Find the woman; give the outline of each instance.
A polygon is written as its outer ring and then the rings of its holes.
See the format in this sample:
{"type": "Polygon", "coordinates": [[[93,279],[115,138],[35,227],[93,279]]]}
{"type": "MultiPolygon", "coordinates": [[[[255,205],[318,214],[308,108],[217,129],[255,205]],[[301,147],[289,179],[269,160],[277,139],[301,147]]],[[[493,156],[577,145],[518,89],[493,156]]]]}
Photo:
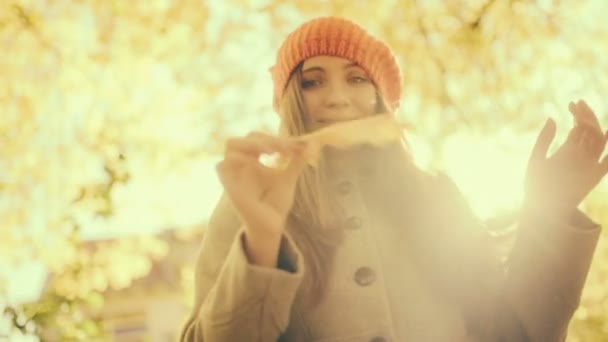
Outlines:
{"type": "Polygon", "coordinates": [[[317,168],[308,167],[311,145],[293,138],[333,124],[397,110],[401,88],[400,69],[390,49],[351,21],[329,17],[308,21],[289,35],[278,52],[276,64],[271,70],[275,87],[274,105],[282,121],[280,138],[256,132],[227,142],[224,159],[216,167],[225,192],[210,220],[196,268],[194,309],[182,331],[181,341],[559,341],[564,341],[568,323],[576,308],[601,228],[576,209],[579,204],[608,171],[608,159],[598,162],[607,141],[594,114],[583,101],[570,106],[576,122],[567,140],[553,156],[545,157],[555,133],[555,123],[549,120],[540,133],[528,166],[525,203],[519,222],[518,237],[506,266],[493,253],[487,235],[468,207],[456,186],[444,175],[433,175],[416,168],[402,142],[382,147],[364,145],[344,150],[325,148],[317,168]],[[259,155],[278,152],[291,160],[285,169],[269,168],[259,163],[259,155]]]}

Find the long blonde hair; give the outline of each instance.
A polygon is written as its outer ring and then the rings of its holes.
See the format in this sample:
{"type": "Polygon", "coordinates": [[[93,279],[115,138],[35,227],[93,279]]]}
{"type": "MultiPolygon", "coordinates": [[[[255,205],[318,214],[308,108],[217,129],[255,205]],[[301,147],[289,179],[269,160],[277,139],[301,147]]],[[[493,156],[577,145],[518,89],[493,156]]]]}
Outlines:
{"type": "MultiPolygon", "coordinates": [[[[328,169],[323,153],[317,168],[307,167],[298,180],[294,202],[289,219],[288,230],[301,250],[305,259],[306,273],[302,289],[310,295],[310,300],[307,304],[314,305],[321,301],[329,282],[329,276],[332,270],[335,251],[343,238],[343,230],[341,226],[345,219],[330,188],[328,169]]],[[[281,124],[280,133],[284,136],[297,136],[310,132],[309,116],[303,99],[301,87],[301,63],[291,75],[280,103],[279,110],[281,117],[281,124]]],[[[376,113],[388,113],[388,108],[382,97],[378,94],[376,113]]]]}
{"type": "MultiPolygon", "coordinates": [[[[307,304],[314,306],[320,302],[327,287],[336,249],[342,240],[342,232],[338,227],[340,219],[337,214],[337,204],[329,191],[322,191],[327,188],[328,183],[326,162],[322,157],[316,170],[309,166],[302,172],[297,184],[294,204],[291,211],[287,228],[302,252],[305,262],[306,270],[302,288],[310,299],[307,304]]],[[[297,136],[305,134],[309,131],[307,121],[308,115],[301,92],[301,64],[295,70],[289,80],[279,107],[281,118],[280,134],[284,136],[297,136]]]]}

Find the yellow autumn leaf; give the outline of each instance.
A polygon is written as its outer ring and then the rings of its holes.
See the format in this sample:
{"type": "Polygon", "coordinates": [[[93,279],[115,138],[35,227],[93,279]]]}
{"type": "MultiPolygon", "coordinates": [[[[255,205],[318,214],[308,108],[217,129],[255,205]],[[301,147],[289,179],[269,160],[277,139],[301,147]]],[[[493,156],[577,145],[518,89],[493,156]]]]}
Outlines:
{"type": "MultiPolygon", "coordinates": [[[[327,126],[308,134],[292,138],[293,140],[306,142],[309,146],[307,161],[311,166],[317,167],[321,151],[324,146],[331,146],[336,148],[343,149],[356,145],[369,144],[377,146],[384,145],[397,140],[401,137],[402,131],[406,128],[405,124],[398,121],[393,115],[387,114],[381,114],[360,119],[341,122],[327,126]]],[[[289,158],[283,158],[280,153],[261,154],[259,161],[262,165],[272,168],[283,170],[289,165],[289,158]]]]}
{"type": "Polygon", "coordinates": [[[393,115],[387,114],[382,114],[361,119],[348,121],[334,124],[320,129],[312,133],[296,138],[298,140],[307,142],[312,146],[308,159],[309,164],[317,167],[321,149],[325,146],[330,146],[342,149],[357,145],[368,144],[376,146],[381,146],[399,140],[406,125],[398,121],[393,115]]]}

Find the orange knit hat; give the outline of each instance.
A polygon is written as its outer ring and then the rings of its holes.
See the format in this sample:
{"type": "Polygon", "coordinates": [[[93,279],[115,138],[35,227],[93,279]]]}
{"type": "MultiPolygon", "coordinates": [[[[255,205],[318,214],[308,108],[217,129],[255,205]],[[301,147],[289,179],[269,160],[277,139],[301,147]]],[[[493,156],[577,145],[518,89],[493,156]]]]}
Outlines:
{"type": "Polygon", "coordinates": [[[345,58],[354,62],[364,69],[377,87],[381,95],[393,111],[398,108],[401,94],[401,73],[397,60],[387,45],[373,37],[363,28],[349,20],[333,17],[320,17],[304,23],[288,35],[278,51],[275,65],[271,69],[274,88],[273,107],[278,112],[279,104],[290,76],[294,69],[302,62],[309,58],[321,55],[327,55],[345,58]]]}

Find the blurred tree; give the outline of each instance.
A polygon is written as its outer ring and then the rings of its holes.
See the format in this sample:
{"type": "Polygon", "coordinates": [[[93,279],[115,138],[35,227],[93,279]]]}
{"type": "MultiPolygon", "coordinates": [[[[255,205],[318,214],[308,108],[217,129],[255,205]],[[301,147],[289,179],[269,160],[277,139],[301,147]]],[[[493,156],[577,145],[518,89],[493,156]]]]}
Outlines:
{"type": "MultiPolygon", "coordinates": [[[[558,139],[562,139],[571,120],[565,108],[569,100],[586,97],[607,125],[608,95],[608,29],[603,20],[608,14],[608,1],[559,2],[511,0],[438,2],[386,0],[373,2],[246,0],[209,1],[187,0],[43,2],[32,0],[13,0],[0,5],[0,49],[0,74],[5,82],[0,82],[0,270],[12,268],[27,260],[39,260],[58,278],[39,304],[51,311],[96,293],[100,284],[125,283],[145,272],[145,266],[132,268],[118,256],[114,266],[86,263],[95,258],[82,248],[82,240],[109,236],[154,233],[164,229],[190,227],[207,219],[200,207],[213,181],[200,178],[205,160],[221,151],[223,138],[254,129],[275,130],[278,119],[270,110],[272,87],[268,71],[283,36],[307,18],[330,14],[350,17],[392,45],[403,66],[404,100],[398,115],[416,125],[410,137],[424,162],[458,174],[454,160],[480,160],[482,152],[522,163],[499,173],[507,184],[517,184],[534,136],[548,114],[558,120],[558,139]],[[469,145],[455,144],[463,136],[475,137],[485,150],[473,153],[469,145]],[[82,265],[81,272],[73,272],[75,265],[82,265]]],[[[608,254],[604,232],[580,309],[572,325],[571,341],[608,340],[608,254]]],[[[600,188],[584,205],[591,216],[608,225],[606,194],[600,188]]],[[[143,245],[134,245],[129,254],[143,263],[155,254],[143,245]]],[[[472,180],[462,186],[474,204],[486,201],[472,180]]],[[[106,258],[125,254],[116,245],[107,248],[106,258]]],[[[30,309],[12,307],[13,316],[30,309]]],[[[467,165],[469,169],[483,169],[475,165],[467,165]]]]}

